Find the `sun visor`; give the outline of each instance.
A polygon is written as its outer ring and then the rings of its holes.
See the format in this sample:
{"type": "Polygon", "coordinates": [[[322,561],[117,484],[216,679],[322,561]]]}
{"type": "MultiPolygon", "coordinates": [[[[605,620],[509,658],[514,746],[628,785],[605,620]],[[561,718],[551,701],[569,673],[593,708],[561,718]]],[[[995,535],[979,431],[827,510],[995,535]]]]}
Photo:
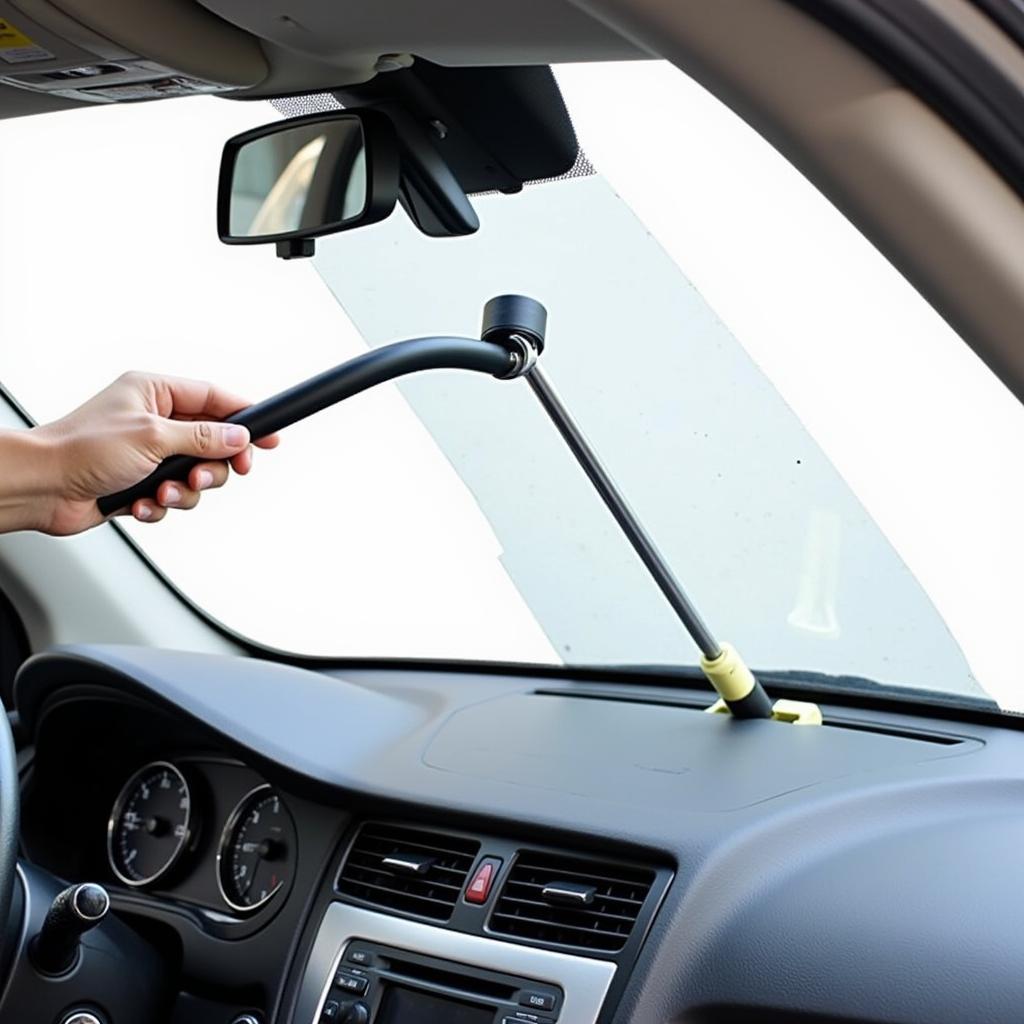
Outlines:
{"type": "Polygon", "coordinates": [[[191,0],[63,0],[0,0],[0,84],[64,99],[98,103],[144,100],[203,93],[221,93],[257,85],[266,77],[269,65],[256,38],[209,13],[191,0]]]}

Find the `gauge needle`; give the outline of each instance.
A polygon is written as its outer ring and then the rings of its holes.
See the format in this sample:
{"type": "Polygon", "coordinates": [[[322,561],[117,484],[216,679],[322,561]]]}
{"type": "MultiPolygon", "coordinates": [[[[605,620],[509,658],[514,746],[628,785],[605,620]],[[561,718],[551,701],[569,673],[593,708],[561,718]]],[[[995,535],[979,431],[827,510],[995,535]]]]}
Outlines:
{"type": "Polygon", "coordinates": [[[254,884],[258,867],[263,860],[275,860],[283,851],[283,844],[272,839],[268,838],[257,844],[252,844],[242,848],[249,852],[254,852],[257,857],[250,874],[248,883],[240,894],[242,900],[246,897],[254,884]]]}

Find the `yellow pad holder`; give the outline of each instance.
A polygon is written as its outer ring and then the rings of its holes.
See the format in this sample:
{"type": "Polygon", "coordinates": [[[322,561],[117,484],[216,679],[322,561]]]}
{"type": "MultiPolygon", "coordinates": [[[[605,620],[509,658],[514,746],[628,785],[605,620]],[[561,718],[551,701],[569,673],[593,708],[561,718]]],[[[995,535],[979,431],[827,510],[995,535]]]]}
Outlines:
{"type": "MultiPolygon", "coordinates": [[[[798,725],[823,725],[823,717],[819,706],[811,702],[798,701],[786,699],[780,699],[773,703],[772,720],[798,725]]],[[[708,713],[721,714],[732,714],[724,701],[720,698],[712,705],[704,710],[708,713]]]]}
{"type": "Polygon", "coordinates": [[[736,650],[729,643],[722,643],[719,655],[713,659],[701,656],[700,667],[718,694],[724,699],[731,701],[738,701],[748,696],[757,684],[752,673],[736,650]]]}

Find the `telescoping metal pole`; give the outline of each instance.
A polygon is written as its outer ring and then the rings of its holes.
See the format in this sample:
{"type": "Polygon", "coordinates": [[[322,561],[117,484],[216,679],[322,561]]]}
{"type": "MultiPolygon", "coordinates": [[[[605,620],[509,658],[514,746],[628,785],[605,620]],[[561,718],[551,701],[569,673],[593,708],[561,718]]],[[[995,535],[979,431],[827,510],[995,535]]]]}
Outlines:
{"type": "Polygon", "coordinates": [[[733,647],[717,640],[571,414],[537,360],[544,347],[547,311],[535,300],[522,296],[508,295],[493,299],[485,306],[482,339],[507,345],[516,357],[516,365],[510,376],[523,376],[543,408],[650,574],[701,652],[701,668],[732,714],[738,718],[771,718],[773,711],[772,702],[764,689],[733,647]]]}

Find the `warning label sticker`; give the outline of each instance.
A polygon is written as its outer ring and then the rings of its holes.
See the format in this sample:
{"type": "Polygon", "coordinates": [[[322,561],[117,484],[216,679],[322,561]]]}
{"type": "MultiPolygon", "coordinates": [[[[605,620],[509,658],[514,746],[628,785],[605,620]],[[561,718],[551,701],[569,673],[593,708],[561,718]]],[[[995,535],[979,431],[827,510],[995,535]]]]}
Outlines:
{"type": "Polygon", "coordinates": [[[35,62],[54,58],[54,54],[39,45],[8,21],[0,17],[0,60],[10,64],[35,62]]]}

